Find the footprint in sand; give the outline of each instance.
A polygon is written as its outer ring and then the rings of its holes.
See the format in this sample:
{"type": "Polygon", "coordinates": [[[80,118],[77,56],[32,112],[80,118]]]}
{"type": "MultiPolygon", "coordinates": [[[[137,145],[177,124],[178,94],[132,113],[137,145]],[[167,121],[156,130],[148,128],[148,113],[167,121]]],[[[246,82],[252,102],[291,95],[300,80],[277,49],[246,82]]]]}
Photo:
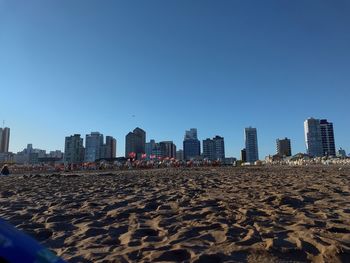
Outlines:
{"type": "Polygon", "coordinates": [[[164,262],[162,261],[171,262],[183,262],[189,260],[191,257],[191,255],[189,251],[184,249],[178,249],[174,250],[166,251],[162,253],[157,257],[153,259],[154,262],[164,262]]]}

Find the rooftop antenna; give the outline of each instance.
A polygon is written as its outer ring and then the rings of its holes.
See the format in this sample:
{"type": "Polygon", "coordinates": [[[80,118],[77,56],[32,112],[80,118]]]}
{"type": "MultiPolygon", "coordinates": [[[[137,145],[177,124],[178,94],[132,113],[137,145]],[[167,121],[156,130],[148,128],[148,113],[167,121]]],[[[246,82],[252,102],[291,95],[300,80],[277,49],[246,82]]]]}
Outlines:
{"type": "Polygon", "coordinates": [[[5,128],[5,120],[3,120],[3,128],[5,128]]]}

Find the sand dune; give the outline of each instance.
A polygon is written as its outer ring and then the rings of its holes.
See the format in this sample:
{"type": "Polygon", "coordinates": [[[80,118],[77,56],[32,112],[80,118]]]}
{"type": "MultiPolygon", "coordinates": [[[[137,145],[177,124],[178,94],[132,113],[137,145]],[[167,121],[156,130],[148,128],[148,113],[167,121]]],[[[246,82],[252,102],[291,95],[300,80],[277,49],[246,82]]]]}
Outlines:
{"type": "Polygon", "coordinates": [[[298,167],[258,168],[251,167],[247,168],[205,168],[134,171],[86,174],[20,175],[0,178],[0,216],[31,235],[60,256],[70,262],[255,262],[350,262],[350,168],[326,167],[298,167]]]}

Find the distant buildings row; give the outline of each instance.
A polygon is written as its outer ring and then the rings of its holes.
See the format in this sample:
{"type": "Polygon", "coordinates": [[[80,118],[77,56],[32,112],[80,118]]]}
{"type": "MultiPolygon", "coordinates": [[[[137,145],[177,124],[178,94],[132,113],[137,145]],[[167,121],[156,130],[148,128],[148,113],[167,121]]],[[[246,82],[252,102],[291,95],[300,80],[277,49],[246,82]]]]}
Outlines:
{"type": "Polygon", "coordinates": [[[93,132],[87,135],[86,134],[85,147],[83,143],[83,137],[82,139],[79,133],[65,138],[65,148],[64,153],[58,150],[46,154],[46,150],[33,148],[32,144],[28,144],[24,150],[15,154],[7,152],[5,153],[0,153],[0,162],[14,162],[20,164],[29,164],[52,163],[73,163],[94,162],[100,159],[112,159],[116,158],[116,140],[110,136],[106,136],[105,143],[103,135],[97,132],[93,132]]]}
{"type": "Polygon", "coordinates": [[[63,152],[62,152],[58,150],[54,151],[50,151],[48,154],[45,150],[35,148],[34,149],[32,144],[28,144],[26,148],[22,151],[17,153],[18,154],[13,155],[13,159],[15,163],[24,164],[29,164],[50,163],[54,163],[58,161],[62,161],[63,159],[63,152]]]}
{"type": "MultiPolygon", "coordinates": [[[[312,157],[334,156],[346,157],[346,153],[341,147],[337,154],[335,145],[333,123],[329,122],[325,119],[320,119],[308,118],[304,123],[305,140],[307,152],[308,155],[312,157]]],[[[252,163],[259,160],[258,150],[257,129],[249,127],[245,129],[245,148],[241,152],[241,158],[244,162],[248,162],[252,163]]],[[[291,145],[291,141],[287,138],[282,139],[276,139],[276,155],[280,157],[290,157],[292,154],[291,145]]]]}
{"type": "Polygon", "coordinates": [[[193,128],[185,132],[183,143],[183,150],[176,150],[177,148],[173,141],[162,141],[158,143],[153,139],[146,143],[146,132],[140,128],[136,128],[133,132],[129,132],[126,136],[125,143],[125,157],[129,158],[131,153],[135,155],[136,159],[159,158],[175,158],[181,160],[187,160],[203,158],[210,160],[218,160],[223,161],[225,157],[224,137],[217,136],[212,139],[203,140],[203,152],[201,155],[201,145],[197,135],[197,129],[193,128]]]}
{"type": "MultiPolygon", "coordinates": [[[[83,139],[79,133],[65,138],[65,145],[64,154],[60,151],[54,151],[47,154],[45,150],[35,149],[29,143],[26,149],[16,154],[8,153],[10,136],[10,128],[0,128],[0,162],[5,161],[12,160],[17,163],[39,163],[45,161],[59,161],[67,163],[71,163],[94,162],[101,159],[115,159],[116,155],[117,141],[111,136],[106,136],[104,141],[103,134],[96,132],[92,132],[85,137],[85,146],[83,139]]],[[[202,152],[201,149],[201,143],[198,138],[197,129],[193,128],[184,132],[183,148],[178,150],[173,141],[165,141],[157,142],[153,139],[146,143],[146,132],[142,129],[138,127],[128,133],[125,138],[125,158],[142,159],[161,159],[165,158],[182,160],[201,159],[212,160],[210,161],[218,160],[224,162],[228,160],[225,155],[225,145],[224,138],[218,135],[211,139],[208,138],[202,141],[202,152]]],[[[310,118],[304,121],[305,140],[307,152],[310,157],[335,156],[347,157],[345,152],[342,148],[336,153],[333,124],[325,119],[318,119],[310,118]]],[[[241,150],[241,161],[246,162],[253,163],[259,159],[257,128],[249,127],[245,129],[245,148],[241,150]]],[[[276,140],[276,156],[280,158],[288,157],[292,156],[291,140],[287,138],[276,140]]]]}
{"type": "MultiPolygon", "coordinates": [[[[259,160],[257,141],[257,133],[255,128],[247,128],[245,132],[246,134],[246,148],[242,149],[241,152],[241,159],[243,162],[247,162],[252,163],[258,160],[259,160]]],[[[285,138],[283,139],[277,139],[276,142],[276,153],[275,157],[279,158],[283,158],[292,156],[291,146],[291,142],[289,138],[285,138]]]]}
{"type": "Polygon", "coordinates": [[[86,136],[85,148],[83,142],[83,138],[81,138],[80,134],[76,134],[65,138],[64,162],[69,163],[95,162],[96,160],[103,159],[112,159],[116,158],[116,139],[110,136],[106,136],[106,140],[104,143],[104,139],[103,135],[98,132],[93,132],[87,135],[86,136]]]}

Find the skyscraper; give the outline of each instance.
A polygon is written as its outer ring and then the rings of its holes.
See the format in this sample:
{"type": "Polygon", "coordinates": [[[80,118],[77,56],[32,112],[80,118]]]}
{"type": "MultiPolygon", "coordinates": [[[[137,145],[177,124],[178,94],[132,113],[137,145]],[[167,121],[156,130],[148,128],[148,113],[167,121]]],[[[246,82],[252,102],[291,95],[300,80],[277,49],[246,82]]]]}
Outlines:
{"type": "Polygon", "coordinates": [[[136,128],[135,128],[133,132],[137,137],[137,153],[144,154],[145,152],[146,134],[146,132],[142,129],[138,127],[136,128]]]}
{"type": "Polygon", "coordinates": [[[116,139],[115,139],[111,136],[106,136],[106,143],[101,147],[101,151],[100,158],[107,159],[111,159],[116,158],[116,150],[117,144],[116,139]]]}
{"type": "Polygon", "coordinates": [[[282,139],[277,139],[276,142],[276,150],[277,154],[281,156],[285,156],[287,157],[291,156],[291,144],[290,139],[286,138],[282,139]]]}
{"type": "Polygon", "coordinates": [[[208,159],[211,160],[221,160],[221,161],[225,159],[225,155],[224,138],[219,136],[217,136],[212,139],[207,138],[206,140],[203,140],[203,157],[208,159]]]}
{"type": "Polygon", "coordinates": [[[151,155],[155,156],[157,158],[162,158],[162,156],[163,158],[162,151],[161,147],[159,143],[155,143],[153,149],[152,147],[152,151],[151,155]]]}
{"type": "Polygon", "coordinates": [[[6,127],[4,128],[0,128],[0,153],[8,153],[9,151],[10,132],[10,128],[6,127]]]}
{"type": "Polygon", "coordinates": [[[183,160],[184,158],[183,154],[183,150],[181,149],[180,149],[176,151],[176,159],[179,160],[183,160]]]}
{"type": "Polygon", "coordinates": [[[304,121],[305,143],[306,141],[307,154],[313,157],[318,157],[323,156],[323,152],[322,137],[321,132],[320,121],[317,119],[312,118],[308,118],[308,119],[304,121]]]}
{"type": "Polygon", "coordinates": [[[197,129],[193,128],[188,131],[185,132],[185,134],[183,143],[184,159],[187,160],[193,159],[199,157],[200,155],[200,142],[197,137],[197,129]]]}
{"type": "Polygon", "coordinates": [[[220,136],[216,135],[213,139],[215,147],[215,158],[218,160],[223,161],[225,158],[225,147],[224,138],[220,136]]]}
{"type": "Polygon", "coordinates": [[[155,140],[150,140],[150,142],[146,143],[146,151],[147,157],[151,157],[149,156],[153,155],[158,158],[168,158],[166,157],[172,158],[176,158],[176,145],[171,141],[164,141],[157,143],[156,144],[155,140]]]}
{"type": "Polygon", "coordinates": [[[132,132],[130,132],[126,135],[125,142],[125,157],[128,158],[130,153],[133,152],[135,152],[136,148],[135,146],[136,142],[136,138],[135,140],[136,135],[132,132]]]}
{"type": "Polygon", "coordinates": [[[82,163],[84,159],[84,153],[83,140],[80,136],[80,134],[74,134],[76,135],[69,136],[65,138],[65,148],[64,159],[66,163],[71,164],[75,164],[82,163]]]}
{"type": "Polygon", "coordinates": [[[141,155],[145,153],[146,137],[146,132],[140,128],[138,127],[136,128],[135,128],[133,132],[129,132],[126,136],[125,147],[125,157],[128,158],[130,153],[132,152],[136,153],[138,159],[141,159],[141,155]]]}
{"type": "Polygon", "coordinates": [[[117,143],[116,139],[111,136],[106,136],[106,140],[107,154],[107,158],[116,158],[117,154],[117,143]]]}
{"type": "Polygon", "coordinates": [[[204,140],[203,139],[202,145],[203,143],[203,158],[211,160],[216,160],[215,151],[215,145],[213,140],[209,138],[208,138],[204,140]]]}
{"type": "Polygon", "coordinates": [[[336,150],[335,145],[334,134],[333,123],[329,122],[325,119],[321,119],[320,121],[320,125],[322,144],[323,152],[323,156],[336,156],[336,150]]]}
{"type": "Polygon", "coordinates": [[[185,133],[185,139],[198,139],[197,134],[197,129],[195,128],[191,128],[190,130],[186,130],[185,133]]]}
{"type": "Polygon", "coordinates": [[[167,157],[172,158],[176,158],[176,145],[171,141],[163,141],[159,143],[161,151],[161,157],[165,158],[167,157]]]}
{"type": "Polygon", "coordinates": [[[246,156],[247,162],[252,163],[253,163],[258,160],[259,160],[258,149],[257,130],[256,128],[248,127],[250,128],[245,128],[245,142],[246,156]]]}
{"type": "Polygon", "coordinates": [[[154,139],[151,140],[145,144],[145,152],[148,158],[149,157],[152,155],[152,152],[155,147],[156,143],[154,139]]]}
{"type": "Polygon", "coordinates": [[[84,157],[85,162],[94,162],[99,159],[101,158],[101,152],[104,140],[103,135],[98,132],[92,132],[91,134],[87,134],[86,136],[85,149],[85,159],[84,157]]]}
{"type": "Polygon", "coordinates": [[[246,149],[245,148],[241,150],[241,160],[243,163],[247,162],[246,155],[246,149]]]}

